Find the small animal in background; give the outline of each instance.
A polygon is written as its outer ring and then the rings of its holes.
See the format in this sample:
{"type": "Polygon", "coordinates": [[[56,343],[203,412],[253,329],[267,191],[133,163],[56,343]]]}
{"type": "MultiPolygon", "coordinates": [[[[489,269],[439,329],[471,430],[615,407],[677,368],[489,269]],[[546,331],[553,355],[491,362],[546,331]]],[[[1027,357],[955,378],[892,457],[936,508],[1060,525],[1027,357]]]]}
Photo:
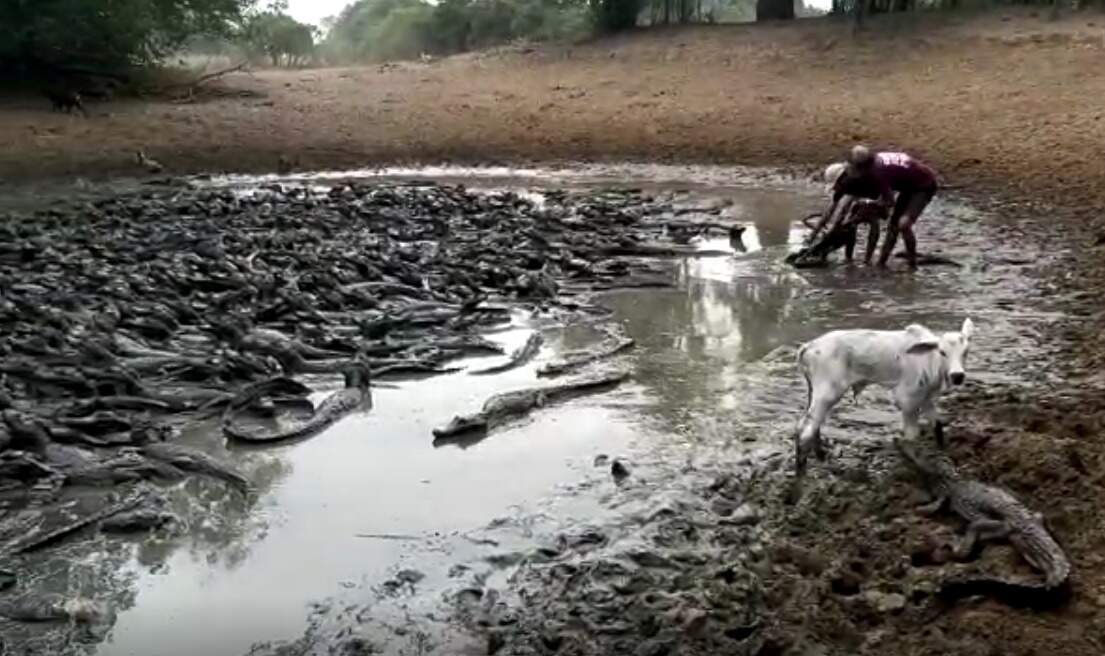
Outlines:
{"type": "Polygon", "coordinates": [[[71,90],[53,88],[43,90],[43,94],[52,102],[52,111],[64,111],[67,113],[72,113],[73,109],[79,110],[83,116],[87,117],[88,113],[85,109],[79,93],[71,90]]]}
{"type": "Polygon", "coordinates": [[[901,330],[838,330],[829,332],[803,345],[798,352],[798,365],[807,384],[808,396],[807,407],[794,434],[797,473],[803,473],[810,449],[822,460],[825,455],[820,436],[821,427],[833,407],[851,390],[856,398],[867,385],[876,384],[893,390],[895,404],[902,414],[905,438],[915,439],[920,435],[920,418],[932,419],[936,442],[943,447],[943,424],[935,403],[940,394],[949,387],[962,385],[966,380],[965,365],[974,329],[972,321],[967,318],[959,331],[936,335],[920,324],[912,324],[901,330]]]}
{"type": "Polygon", "coordinates": [[[287,175],[289,174],[299,167],[299,157],[293,158],[286,155],[281,155],[278,160],[277,169],[278,174],[283,175],[287,175]]]}
{"type": "Polygon", "coordinates": [[[116,88],[114,84],[110,82],[105,83],[90,85],[82,89],[80,93],[83,98],[89,98],[102,101],[110,101],[114,96],[116,88]]]}
{"type": "Polygon", "coordinates": [[[135,154],[135,160],[137,164],[145,168],[150,174],[161,174],[164,170],[164,166],[160,163],[146,156],[143,150],[138,150],[135,154]]]}

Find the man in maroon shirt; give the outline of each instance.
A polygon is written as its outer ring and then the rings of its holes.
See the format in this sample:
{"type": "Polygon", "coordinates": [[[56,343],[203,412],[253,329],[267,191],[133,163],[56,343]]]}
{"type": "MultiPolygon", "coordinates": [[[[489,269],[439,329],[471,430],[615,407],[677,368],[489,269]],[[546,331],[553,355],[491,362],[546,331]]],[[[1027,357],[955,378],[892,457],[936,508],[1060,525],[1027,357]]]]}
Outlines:
{"type": "Polygon", "coordinates": [[[881,189],[867,176],[861,176],[851,170],[847,163],[841,162],[827,166],[824,175],[832,200],[828,210],[823,213],[807,238],[807,245],[819,253],[824,261],[830,251],[843,246],[846,250],[846,259],[851,261],[855,244],[857,227],[861,224],[868,225],[868,238],[864,261],[869,264],[873,256],[879,235],[879,219],[886,219],[886,211],[871,202],[879,200],[881,189]],[[847,232],[834,241],[832,247],[813,248],[836,233],[836,231],[847,232]]]}
{"type": "Polygon", "coordinates": [[[917,253],[915,236],[912,228],[938,190],[937,175],[931,168],[912,156],[899,152],[885,152],[873,153],[864,146],[854,146],[851,155],[851,170],[858,176],[876,185],[883,203],[892,206],[888,229],[877,265],[885,268],[901,231],[910,267],[916,269],[917,253]]]}

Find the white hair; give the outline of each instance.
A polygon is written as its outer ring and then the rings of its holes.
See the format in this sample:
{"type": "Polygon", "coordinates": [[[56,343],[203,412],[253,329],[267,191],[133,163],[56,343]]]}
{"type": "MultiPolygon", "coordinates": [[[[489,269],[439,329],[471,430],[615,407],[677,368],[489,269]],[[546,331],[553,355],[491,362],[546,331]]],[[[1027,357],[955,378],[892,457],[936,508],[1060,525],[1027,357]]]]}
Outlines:
{"type": "Polygon", "coordinates": [[[826,167],[824,171],[824,181],[826,184],[828,193],[832,193],[834,185],[845,172],[847,168],[847,164],[844,162],[836,162],[826,167]]]}

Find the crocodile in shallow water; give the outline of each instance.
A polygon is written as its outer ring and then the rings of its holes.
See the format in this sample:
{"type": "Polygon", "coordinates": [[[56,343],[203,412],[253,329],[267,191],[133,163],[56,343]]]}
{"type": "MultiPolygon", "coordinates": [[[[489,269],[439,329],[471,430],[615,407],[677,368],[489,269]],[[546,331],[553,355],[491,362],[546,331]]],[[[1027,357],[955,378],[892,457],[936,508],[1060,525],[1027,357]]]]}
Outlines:
{"type": "Polygon", "coordinates": [[[436,442],[475,432],[484,432],[508,420],[522,416],[535,409],[553,403],[559,402],[580,394],[604,391],[619,384],[628,378],[628,372],[614,372],[549,386],[524,389],[496,394],[486,400],[479,412],[467,415],[456,416],[445,426],[432,430],[436,442]]]}
{"type": "Polygon", "coordinates": [[[230,438],[247,442],[261,443],[304,438],[316,434],[345,416],[368,403],[370,399],[370,377],[368,365],[361,363],[351,363],[344,369],[345,388],[335,392],[322,401],[311,416],[305,419],[296,421],[277,430],[260,429],[248,430],[237,425],[234,420],[237,413],[236,409],[248,404],[247,400],[239,399],[232,403],[223,419],[223,432],[230,438]]]}
{"type": "Polygon", "coordinates": [[[1015,605],[1046,606],[1059,603],[1069,596],[1071,563],[1048,529],[1044,516],[1029,509],[1008,492],[997,487],[961,477],[948,457],[942,454],[923,456],[917,448],[895,439],[895,445],[903,457],[918,474],[933,497],[933,502],[918,510],[930,515],[947,506],[968,523],[964,540],[954,548],[954,555],[959,559],[969,558],[983,540],[1007,539],[1032,567],[1044,574],[1043,584],[1020,583],[990,578],[955,579],[944,582],[940,595],[948,600],[976,595],[992,595],[1015,605]]]}

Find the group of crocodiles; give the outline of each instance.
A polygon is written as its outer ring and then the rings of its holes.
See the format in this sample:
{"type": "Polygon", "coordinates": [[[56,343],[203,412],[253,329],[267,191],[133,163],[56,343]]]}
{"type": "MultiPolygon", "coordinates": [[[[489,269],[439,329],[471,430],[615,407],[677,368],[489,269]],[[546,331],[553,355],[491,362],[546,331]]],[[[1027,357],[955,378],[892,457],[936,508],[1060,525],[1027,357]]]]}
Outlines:
{"type": "Polygon", "coordinates": [[[1044,576],[1043,583],[1026,583],[983,577],[948,579],[941,584],[940,597],[951,600],[977,595],[993,596],[1016,606],[1047,607],[1062,603],[1070,596],[1071,563],[1051,532],[1043,515],[1031,510],[1006,490],[961,476],[948,456],[942,453],[922,453],[921,447],[895,439],[895,446],[904,459],[917,474],[933,499],[931,503],[919,508],[920,513],[933,514],[946,507],[967,523],[965,537],[953,550],[953,555],[960,560],[971,558],[985,540],[1007,539],[1027,562],[1044,576]]]}
{"type": "Polygon", "coordinates": [[[366,407],[371,401],[370,384],[370,370],[367,364],[354,361],[343,369],[344,388],[330,394],[305,418],[291,421],[275,429],[256,428],[249,429],[239,426],[235,420],[238,414],[247,409],[271,410],[274,401],[289,398],[277,394],[290,395],[293,400],[304,400],[310,389],[289,378],[277,377],[249,385],[229,404],[223,416],[222,426],[224,434],[229,438],[246,442],[259,443],[301,439],[315,435],[356,409],[366,407]]]}

